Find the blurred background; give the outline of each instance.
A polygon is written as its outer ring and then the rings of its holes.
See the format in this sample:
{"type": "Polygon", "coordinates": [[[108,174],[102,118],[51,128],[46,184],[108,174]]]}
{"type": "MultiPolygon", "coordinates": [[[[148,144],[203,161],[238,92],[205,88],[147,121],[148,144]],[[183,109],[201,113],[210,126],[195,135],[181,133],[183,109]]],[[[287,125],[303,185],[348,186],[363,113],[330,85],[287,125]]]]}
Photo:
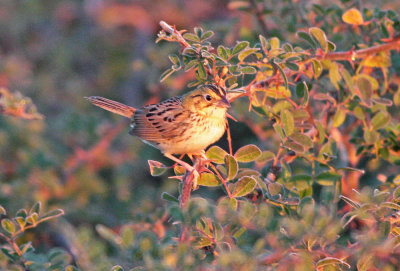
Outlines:
{"type": "MultiPolygon", "coordinates": [[[[170,65],[167,55],[179,51],[179,45],[165,42],[155,43],[161,19],[181,29],[192,31],[194,26],[201,26],[216,33],[211,42],[233,47],[237,40],[248,40],[254,44],[260,33],[270,36],[276,36],[291,42],[295,41],[295,31],[311,26],[323,26],[324,22],[303,14],[301,7],[318,3],[325,6],[327,1],[284,1],[282,5],[274,1],[264,1],[267,29],[260,27],[254,14],[240,10],[241,1],[189,0],[116,1],[96,0],[0,0],[0,86],[30,97],[40,113],[44,116],[44,120],[25,120],[0,115],[0,203],[12,213],[37,201],[41,201],[44,209],[61,208],[67,213],[55,223],[47,223],[34,230],[40,237],[33,245],[45,251],[48,247],[59,246],[78,249],[82,253],[82,247],[95,247],[80,259],[82,265],[95,262],[99,269],[106,266],[110,267],[109,258],[101,257],[111,249],[95,238],[94,225],[101,224],[114,228],[128,221],[133,221],[145,227],[153,224],[163,216],[163,203],[160,197],[162,190],[177,195],[177,182],[163,177],[150,177],[147,159],[162,161],[169,166],[173,164],[162,157],[161,153],[127,134],[129,121],[90,105],[83,97],[95,95],[103,96],[137,107],[181,94],[188,90],[187,84],[195,76],[191,73],[179,72],[160,84],[159,77],[170,65]]],[[[242,123],[231,123],[234,148],[259,140],[249,127],[242,123]]],[[[340,48],[350,49],[353,41],[336,39],[334,32],[331,37],[340,48]]],[[[213,197],[213,193],[221,193],[218,189],[205,188],[195,192],[207,197],[213,197]]],[[[235,102],[235,113],[247,110],[248,102],[244,100],[235,102]]],[[[375,1],[383,9],[387,6],[398,11],[399,3],[375,1]]],[[[275,147],[263,142],[258,145],[276,151],[275,147]]],[[[218,144],[224,148],[228,145],[224,137],[218,144]]],[[[346,1],[337,1],[336,5],[344,5],[346,1]]],[[[373,0],[364,5],[374,5],[373,0]]]]}

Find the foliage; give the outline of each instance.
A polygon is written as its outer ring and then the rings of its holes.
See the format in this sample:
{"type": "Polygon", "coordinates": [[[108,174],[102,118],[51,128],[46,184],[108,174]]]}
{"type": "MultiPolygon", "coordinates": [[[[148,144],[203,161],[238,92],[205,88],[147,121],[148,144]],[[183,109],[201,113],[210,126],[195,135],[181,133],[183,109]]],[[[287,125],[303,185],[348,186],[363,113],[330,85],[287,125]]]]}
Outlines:
{"type": "MultiPolygon", "coordinates": [[[[138,20],[148,18],[149,10],[134,3],[123,6],[116,4],[93,9],[91,15],[101,31],[89,38],[77,52],[86,59],[73,63],[75,54],[57,56],[56,60],[49,59],[33,41],[29,48],[37,53],[30,60],[47,68],[35,70],[39,80],[24,87],[14,80],[9,68],[0,71],[9,81],[7,88],[26,90],[47,120],[43,122],[31,100],[14,91],[0,90],[1,125],[0,138],[7,143],[0,146],[1,203],[8,210],[16,210],[38,200],[48,209],[61,208],[68,214],[49,226],[55,237],[46,236],[36,224],[63,214],[62,209],[40,215],[40,204],[35,204],[29,212],[21,208],[14,217],[8,217],[4,208],[0,208],[3,244],[0,263],[3,270],[122,270],[130,268],[152,270],[395,270],[400,264],[400,174],[400,128],[399,119],[400,93],[399,80],[400,16],[393,11],[399,4],[392,3],[389,10],[367,7],[362,9],[346,1],[325,5],[284,1],[272,6],[265,1],[230,1],[227,7],[215,0],[216,8],[224,7],[240,18],[254,18],[259,25],[247,25],[241,20],[239,35],[232,28],[213,21],[190,32],[161,21],[156,45],[146,44],[145,60],[125,61],[129,47],[124,41],[126,26],[149,34],[149,25],[132,20],[123,12],[142,12],[138,20]],[[209,82],[226,87],[232,106],[229,112],[237,122],[230,121],[229,145],[222,141],[205,151],[209,162],[198,181],[200,188],[186,198],[184,182],[167,181],[167,177],[179,180],[185,179],[182,168],[166,166],[171,161],[157,161],[157,152],[123,136],[112,142],[123,128],[106,126],[96,129],[103,120],[80,98],[88,95],[86,86],[97,86],[98,95],[114,98],[119,94],[104,92],[111,87],[123,90],[118,81],[129,80],[123,70],[130,67],[143,76],[146,70],[162,75],[158,86],[151,74],[144,83],[140,77],[132,77],[156,94],[148,100],[153,103],[163,97],[164,85],[193,87],[209,82]],[[61,99],[53,89],[58,84],[66,88],[61,99]],[[57,97],[61,110],[51,106],[51,96],[57,97]],[[103,36],[112,35],[103,43],[96,43],[103,36]],[[61,72],[51,68],[63,63],[61,72]],[[8,115],[37,120],[19,120],[8,115]],[[63,76],[66,84],[56,83],[63,76]],[[147,164],[153,177],[147,176],[147,164]],[[32,233],[24,231],[35,227],[32,233]]],[[[77,3],[67,1],[55,8],[62,37],[71,44],[80,39],[79,31],[89,31],[80,20],[77,3]]],[[[23,54],[17,50],[0,56],[8,65],[24,62],[10,56],[23,54]]],[[[51,40],[43,45],[56,52],[57,40],[51,40]]],[[[43,6],[33,1],[37,14],[47,14],[43,6]]],[[[11,33],[17,37],[25,31],[18,29],[11,33]]],[[[18,8],[9,2],[5,7],[11,10],[18,8]]],[[[176,1],[169,1],[172,9],[176,1]]]]}

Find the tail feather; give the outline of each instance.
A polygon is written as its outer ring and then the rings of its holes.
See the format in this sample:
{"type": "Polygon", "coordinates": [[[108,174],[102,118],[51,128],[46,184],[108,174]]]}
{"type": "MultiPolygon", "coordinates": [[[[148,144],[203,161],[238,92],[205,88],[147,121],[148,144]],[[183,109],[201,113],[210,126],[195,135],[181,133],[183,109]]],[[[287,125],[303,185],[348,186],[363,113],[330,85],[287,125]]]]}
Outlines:
{"type": "Polygon", "coordinates": [[[135,108],[131,107],[115,101],[111,100],[98,96],[92,96],[90,97],[84,97],[88,100],[93,104],[106,110],[123,116],[129,118],[131,118],[134,114],[136,110],[135,108]]]}

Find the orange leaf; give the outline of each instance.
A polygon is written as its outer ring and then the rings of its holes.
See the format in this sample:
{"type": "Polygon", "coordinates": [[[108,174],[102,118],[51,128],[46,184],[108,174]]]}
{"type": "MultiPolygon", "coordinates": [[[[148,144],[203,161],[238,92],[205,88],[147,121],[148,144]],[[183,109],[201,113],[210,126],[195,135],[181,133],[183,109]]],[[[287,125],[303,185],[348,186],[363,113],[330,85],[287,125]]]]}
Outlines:
{"type": "Polygon", "coordinates": [[[342,19],[345,23],[353,25],[360,25],[364,24],[364,21],[362,15],[358,9],[354,8],[348,10],[342,15],[342,19]]]}

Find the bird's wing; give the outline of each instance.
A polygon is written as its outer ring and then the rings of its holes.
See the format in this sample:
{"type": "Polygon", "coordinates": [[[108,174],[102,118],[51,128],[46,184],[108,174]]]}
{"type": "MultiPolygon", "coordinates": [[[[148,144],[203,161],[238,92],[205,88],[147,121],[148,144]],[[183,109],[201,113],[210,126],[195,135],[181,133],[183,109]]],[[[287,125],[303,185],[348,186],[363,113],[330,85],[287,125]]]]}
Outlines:
{"type": "Polygon", "coordinates": [[[167,141],[177,137],[184,131],[189,122],[189,115],[188,111],[184,110],[182,106],[182,102],[180,97],[174,97],[160,103],[152,105],[146,106],[137,111],[133,117],[132,124],[133,127],[129,133],[139,137],[144,140],[152,142],[159,143],[167,141]]]}

